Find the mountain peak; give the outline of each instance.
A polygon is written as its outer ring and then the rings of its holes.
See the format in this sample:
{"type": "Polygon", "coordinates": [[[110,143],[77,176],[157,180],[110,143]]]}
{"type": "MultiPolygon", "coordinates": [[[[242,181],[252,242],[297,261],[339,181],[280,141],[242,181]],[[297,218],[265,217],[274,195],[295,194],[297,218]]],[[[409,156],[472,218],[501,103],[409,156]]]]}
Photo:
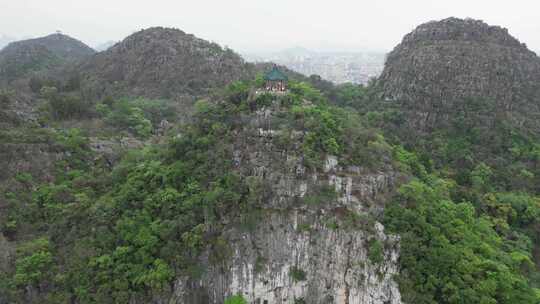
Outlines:
{"type": "Polygon", "coordinates": [[[526,48],[520,41],[510,35],[507,29],[499,26],[492,26],[481,20],[477,20],[469,18],[465,19],[452,17],[437,21],[430,21],[419,26],[404,38],[402,44],[407,44],[419,42],[436,42],[449,41],[458,42],[491,43],[509,47],[526,48]]]}
{"type": "Polygon", "coordinates": [[[93,88],[97,96],[111,94],[113,84],[116,90],[120,87],[121,94],[168,98],[185,94],[192,95],[197,95],[241,78],[249,73],[248,67],[239,55],[214,43],[196,37],[178,29],[161,27],[152,27],[134,33],[105,51],[97,54],[85,62],[82,67],[83,74],[94,82],[100,83],[99,87],[93,88]]]}
{"type": "Polygon", "coordinates": [[[498,26],[491,26],[480,20],[449,18],[439,21],[433,21],[421,25],[405,36],[402,42],[388,55],[386,65],[380,79],[386,98],[405,105],[411,115],[408,121],[417,129],[427,131],[437,125],[441,126],[448,119],[449,114],[464,106],[468,101],[481,99],[491,103],[495,110],[486,117],[486,125],[492,124],[494,117],[506,117],[522,126],[529,121],[531,130],[537,127],[533,119],[527,119],[533,111],[538,111],[540,87],[540,62],[537,56],[523,44],[509,34],[507,30],[498,26]]]}
{"type": "Polygon", "coordinates": [[[66,35],[59,33],[55,33],[50,35],[38,38],[31,39],[12,42],[0,51],[0,78],[9,81],[28,75],[29,72],[36,72],[60,67],[69,62],[75,62],[87,57],[95,53],[95,51],[80,41],[66,35]]]}
{"type": "Polygon", "coordinates": [[[70,60],[79,60],[87,56],[91,55],[96,52],[81,41],[64,34],[58,32],[42,37],[36,38],[12,42],[6,46],[5,50],[12,51],[16,51],[18,48],[30,45],[33,46],[40,46],[44,47],[60,58],[70,60]]]}

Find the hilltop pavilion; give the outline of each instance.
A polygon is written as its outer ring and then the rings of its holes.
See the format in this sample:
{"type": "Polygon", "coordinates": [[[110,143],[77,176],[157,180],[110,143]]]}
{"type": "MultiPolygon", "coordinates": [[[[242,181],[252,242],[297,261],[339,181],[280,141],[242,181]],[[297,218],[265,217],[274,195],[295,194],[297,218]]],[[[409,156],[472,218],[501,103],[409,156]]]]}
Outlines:
{"type": "Polygon", "coordinates": [[[266,80],[265,87],[267,91],[282,92],[286,91],[288,78],[284,73],[279,70],[277,66],[274,66],[269,72],[265,74],[264,78],[265,82],[266,80]]]}

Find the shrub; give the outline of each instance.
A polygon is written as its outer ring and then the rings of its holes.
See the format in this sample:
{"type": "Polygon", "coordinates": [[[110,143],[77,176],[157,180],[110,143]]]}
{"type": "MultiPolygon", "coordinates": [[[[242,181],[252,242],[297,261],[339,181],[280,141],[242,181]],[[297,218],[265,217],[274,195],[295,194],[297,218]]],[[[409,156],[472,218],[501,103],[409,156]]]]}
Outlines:
{"type": "Polygon", "coordinates": [[[239,294],[237,295],[231,296],[226,299],[225,300],[224,304],[247,304],[247,302],[243,296],[239,294]]]}
{"type": "Polygon", "coordinates": [[[0,105],[5,105],[10,104],[13,96],[13,92],[8,90],[2,89],[0,91],[0,105]]]}
{"type": "Polygon", "coordinates": [[[44,78],[40,76],[35,75],[30,78],[28,85],[33,93],[40,93],[41,89],[44,87],[54,87],[58,88],[61,86],[59,82],[55,80],[48,78],[44,78]]]}
{"type": "Polygon", "coordinates": [[[167,100],[152,100],[143,98],[131,99],[122,98],[116,101],[109,97],[96,105],[96,110],[104,119],[107,124],[119,129],[124,129],[140,137],[145,138],[149,136],[152,132],[153,128],[158,127],[161,121],[165,119],[170,120],[175,120],[175,111],[167,100]]]}
{"type": "Polygon", "coordinates": [[[299,297],[301,298],[294,298],[294,304],[307,304],[307,303],[303,297],[299,297]]]}
{"type": "Polygon", "coordinates": [[[80,118],[84,116],[89,114],[91,107],[89,103],[83,101],[81,97],[73,94],[60,93],[56,87],[48,87],[46,86],[40,89],[41,96],[47,100],[52,118],[61,120],[66,119],[80,118]]]}
{"type": "Polygon", "coordinates": [[[275,97],[272,94],[268,93],[265,92],[257,96],[255,100],[255,103],[258,109],[260,107],[270,106],[275,97]]]}
{"type": "Polygon", "coordinates": [[[256,259],[254,267],[254,271],[257,273],[261,273],[265,268],[266,262],[267,264],[267,259],[259,255],[258,255],[256,259]]]}
{"type": "MultiPolygon", "coordinates": [[[[449,182],[431,176],[426,183],[416,179],[400,187],[399,192],[399,201],[392,204],[385,210],[385,227],[391,232],[401,232],[401,249],[400,258],[402,295],[407,302],[424,303],[472,303],[482,299],[487,303],[537,303],[533,290],[526,279],[520,272],[522,267],[529,267],[527,241],[522,237],[513,244],[502,239],[495,229],[497,222],[505,220],[501,218],[493,219],[485,215],[477,217],[474,206],[467,202],[455,203],[450,199],[449,182]]],[[[501,198],[509,205],[522,200],[513,197],[501,198]]],[[[497,202],[496,207],[507,208],[502,202],[497,202]]],[[[507,217],[508,213],[503,210],[501,216],[507,217]]],[[[513,237],[519,236],[519,232],[515,231],[513,237]]]]}
{"type": "Polygon", "coordinates": [[[151,122],[154,127],[158,126],[161,121],[165,119],[168,120],[174,120],[176,115],[175,114],[176,111],[168,100],[154,99],[139,98],[129,101],[133,107],[141,109],[145,118],[151,121],[151,122]]]}
{"type": "Polygon", "coordinates": [[[104,119],[106,123],[117,128],[126,129],[138,136],[145,138],[151,134],[152,128],[152,124],[150,120],[146,118],[142,109],[131,104],[129,100],[124,99],[116,102],[109,108],[103,104],[99,105],[97,109],[103,115],[105,115],[104,119]]]}
{"type": "Polygon", "coordinates": [[[338,196],[333,185],[322,185],[318,187],[315,187],[314,191],[305,196],[303,200],[304,202],[310,205],[319,205],[325,203],[329,204],[336,200],[338,196]]]}
{"type": "Polygon", "coordinates": [[[378,264],[384,261],[384,249],[383,245],[379,240],[375,239],[369,243],[368,248],[368,259],[374,264],[378,264]]]}
{"type": "Polygon", "coordinates": [[[225,92],[226,97],[227,101],[228,101],[235,104],[239,104],[247,100],[249,94],[250,84],[246,82],[239,81],[235,81],[228,86],[226,87],[225,92]]]}
{"type": "Polygon", "coordinates": [[[289,89],[291,94],[300,97],[304,98],[312,102],[317,103],[321,102],[325,99],[324,98],[320,91],[312,87],[312,86],[305,82],[300,82],[290,81],[289,84],[289,89]]]}
{"type": "Polygon", "coordinates": [[[293,280],[294,282],[298,282],[306,280],[307,276],[306,272],[296,266],[294,266],[290,268],[289,274],[293,280]]]}
{"type": "Polygon", "coordinates": [[[16,269],[14,279],[15,284],[20,285],[38,284],[47,278],[52,269],[53,261],[52,255],[49,250],[49,241],[43,237],[35,240],[25,243],[19,247],[15,264],[16,269]]]}

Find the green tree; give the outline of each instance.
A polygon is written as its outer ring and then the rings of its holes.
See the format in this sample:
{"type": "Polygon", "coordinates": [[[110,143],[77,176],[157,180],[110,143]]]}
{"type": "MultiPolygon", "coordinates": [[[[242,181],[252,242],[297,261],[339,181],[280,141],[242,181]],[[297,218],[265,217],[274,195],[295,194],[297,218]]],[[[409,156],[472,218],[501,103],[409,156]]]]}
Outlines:
{"type": "Polygon", "coordinates": [[[25,243],[18,247],[17,258],[15,264],[16,269],[14,276],[14,283],[18,285],[33,285],[37,286],[39,283],[43,282],[52,275],[53,257],[50,251],[50,245],[48,240],[44,238],[40,238],[25,243]]]}
{"type": "Polygon", "coordinates": [[[234,295],[229,297],[225,300],[224,304],[247,304],[247,302],[243,296],[239,294],[238,295],[234,295]]]}

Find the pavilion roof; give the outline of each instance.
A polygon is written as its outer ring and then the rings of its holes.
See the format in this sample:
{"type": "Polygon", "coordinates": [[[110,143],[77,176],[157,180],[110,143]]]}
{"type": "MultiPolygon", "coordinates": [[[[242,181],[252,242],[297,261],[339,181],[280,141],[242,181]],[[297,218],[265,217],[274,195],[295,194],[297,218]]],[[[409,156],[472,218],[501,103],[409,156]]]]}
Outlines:
{"type": "Polygon", "coordinates": [[[269,72],[265,74],[264,78],[265,80],[276,81],[282,80],[284,81],[288,80],[288,77],[275,66],[269,72]]]}

